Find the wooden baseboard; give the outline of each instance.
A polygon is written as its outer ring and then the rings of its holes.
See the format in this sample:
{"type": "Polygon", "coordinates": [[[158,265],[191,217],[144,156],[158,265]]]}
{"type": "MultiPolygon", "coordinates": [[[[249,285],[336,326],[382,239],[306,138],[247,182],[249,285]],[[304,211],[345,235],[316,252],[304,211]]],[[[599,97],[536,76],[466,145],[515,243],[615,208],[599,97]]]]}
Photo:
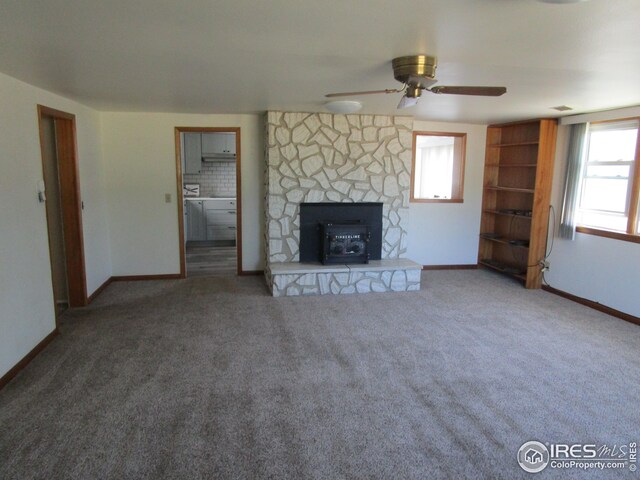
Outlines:
{"type": "Polygon", "coordinates": [[[542,289],[549,292],[599,311],[624,320],[635,324],[640,325],[640,318],[612,308],[597,302],[574,295],[547,285],[543,285],[542,289]]]}
{"type": "Polygon", "coordinates": [[[478,268],[478,264],[462,264],[458,265],[423,265],[421,270],[472,270],[478,268]]]}
{"type": "Polygon", "coordinates": [[[239,276],[253,276],[264,275],[264,270],[243,270],[238,273],[239,276]]]}
{"type": "Polygon", "coordinates": [[[110,277],[88,297],[88,301],[87,303],[89,304],[95,300],[113,281],[113,277],[110,277]]]}
{"type": "Polygon", "coordinates": [[[12,368],[0,378],[0,391],[8,383],[34,358],[58,335],[58,329],[56,328],[40,342],[12,368]]]}
{"type": "MultiPolygon", "coordinates": [[[[88,298],[89,304],[102,293],[112,282],[119,281],[137,281],[160,280],[164,280],[185,279],[187,275],[177,274],[140,275],[113,276],[108,279],[88,298]]],[[[238,273],[239,276],[256,276],[265,274],[263,270],[246,270],[238,273]]]]}
{"type": "Polygon", "coordinates": [[[180,279],[185,278],[182,274],[163,274],[161,275],[142,275],[120,276],[113,276],[108,278],[88,299],[88,303],[92,302],[112,283],[116,281],[132,281],[155,280],[180,279]]]}
{"type": "Polygon", "coordinates": [[[147,275],[140,275],[118,276],[112,276],[111,279],[113,281],[137,281],[156,280],[160,280],[181,279],[185,277],[178,273],[176,274],[169,274],[147,275]]]}

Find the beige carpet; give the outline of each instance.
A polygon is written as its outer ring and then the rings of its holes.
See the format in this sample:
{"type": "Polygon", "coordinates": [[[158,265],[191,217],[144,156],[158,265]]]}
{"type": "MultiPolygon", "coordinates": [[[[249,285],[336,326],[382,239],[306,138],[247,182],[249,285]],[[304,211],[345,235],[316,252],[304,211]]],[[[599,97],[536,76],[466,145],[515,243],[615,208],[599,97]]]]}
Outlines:
{"type": "MultiPolygon", "coordinates": [[[[0,393],[0,479],[327,479],[534,478],[516,465],[516,452],[524,441],[623,443],[640,440],[640,328],[541,291],[527,291],[512,280],[487,271],[424,272],[421,292],[275,299],[269,296],[260,277],[214,277],[172,281],[113,283],[90,307],[65,313],[60,336],[0,393]]],[[[572,472],[570,478],[629,478],[629,472],[572,472]]],[[[567,478],[567,472],[545,470],[539,478],[567,478]]]]}

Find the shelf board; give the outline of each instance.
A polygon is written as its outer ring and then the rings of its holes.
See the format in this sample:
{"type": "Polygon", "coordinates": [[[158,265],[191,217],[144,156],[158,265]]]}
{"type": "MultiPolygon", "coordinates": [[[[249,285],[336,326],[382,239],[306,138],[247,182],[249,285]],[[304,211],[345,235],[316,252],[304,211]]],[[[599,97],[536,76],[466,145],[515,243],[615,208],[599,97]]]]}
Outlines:
{"type": "Polygon", "coordinates": [[[485,186],[485,188],[490,190],[505,191],[511,192],[530,193],[535,193],[535,190],[533,189],[518,188],[512,187],[489,186],[485,186]]]}
{"type": "Polygon", "coordinates": [[[530,141],[526,142],[517,142],[509,143],[493,144],[487,145],[490,147],[506,147],[527,146],[535,146],[539,144],[539,142],[537,141],[530,141]]]}
{"type": "Polygon", "coordinates": [[[523,281],[526,281],[526,274],[522,273],[517,273],[506,270],[509,268],[513,268],[506,265],[490,263],[484,260],[480,260],[478,263],[483,266],[496,271],[510,275],[523,281]]]}
{"type": "Polygon", "coordinates": [[[480,234],[480,238],[490,241],[506,245],[513,247],[527,249],[529,248],[528,245],[521,245],[515,244],[509,243],[514,240],[518,241],[520,239],[514,239],[506,237],[502,237],[494,238],[483,235],[485,234],[480,234]]]}
{"type": "Polygon", "coordinates": [[[484,209],[483,212],[486,213],[499,215],[526,219],[531,220],[532,216],[523,215],[519,215],[510,213],[502,212],[498,210],[484,209]]]}
{"type": "Polygon", "coordinates": [[[529,164],[489,164],[485,165],[488,167],[499,168],[533,168],[537,167],[537,164],[533,163],[529,164]]]}

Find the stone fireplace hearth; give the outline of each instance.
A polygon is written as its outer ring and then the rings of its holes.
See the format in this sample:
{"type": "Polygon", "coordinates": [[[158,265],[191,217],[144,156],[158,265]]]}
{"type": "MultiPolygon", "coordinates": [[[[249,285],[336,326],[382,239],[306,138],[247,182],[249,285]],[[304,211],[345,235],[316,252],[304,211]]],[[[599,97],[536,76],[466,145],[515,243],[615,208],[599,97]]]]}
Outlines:
{"type": "MultiPolygon", "coordinates": [[[[267,112],[266,177],[266,278],[275,295],[296,295],[308,293],[347,293],[353,291],[416,290],[419,285],[419,266],[401,258],[406,252],[406,225],[409,203],[409,197],[413,122],[411,118],[376,115],[339,115],[315,113],[267,112]],[[357,276],[354,267],[344,267],[339,276],[331,279],[321,288],[319,275],[322,265],[294,265],[300,260],[300,206],[301,202],[338,202],[343,203],[382,202],[381,258],[368,270],[359,265],[357,276]],[[300,276],[304,276],[304,285],[300,285],[300,276]]],[[[333,264],[333,270],[340,269],[333,264]]]]}

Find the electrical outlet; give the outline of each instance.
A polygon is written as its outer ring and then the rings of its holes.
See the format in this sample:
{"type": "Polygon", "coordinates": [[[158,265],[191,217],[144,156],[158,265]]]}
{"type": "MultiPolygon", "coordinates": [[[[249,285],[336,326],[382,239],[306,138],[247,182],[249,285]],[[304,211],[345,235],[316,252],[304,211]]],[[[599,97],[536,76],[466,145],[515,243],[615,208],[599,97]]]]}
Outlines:
{"type": "Polygon", "coordinates": [[[541,271],[544,272],[546,272],[550,270],[550,262],[547,260],[543,260],[541,263],[542,267],[541,271]]]}

